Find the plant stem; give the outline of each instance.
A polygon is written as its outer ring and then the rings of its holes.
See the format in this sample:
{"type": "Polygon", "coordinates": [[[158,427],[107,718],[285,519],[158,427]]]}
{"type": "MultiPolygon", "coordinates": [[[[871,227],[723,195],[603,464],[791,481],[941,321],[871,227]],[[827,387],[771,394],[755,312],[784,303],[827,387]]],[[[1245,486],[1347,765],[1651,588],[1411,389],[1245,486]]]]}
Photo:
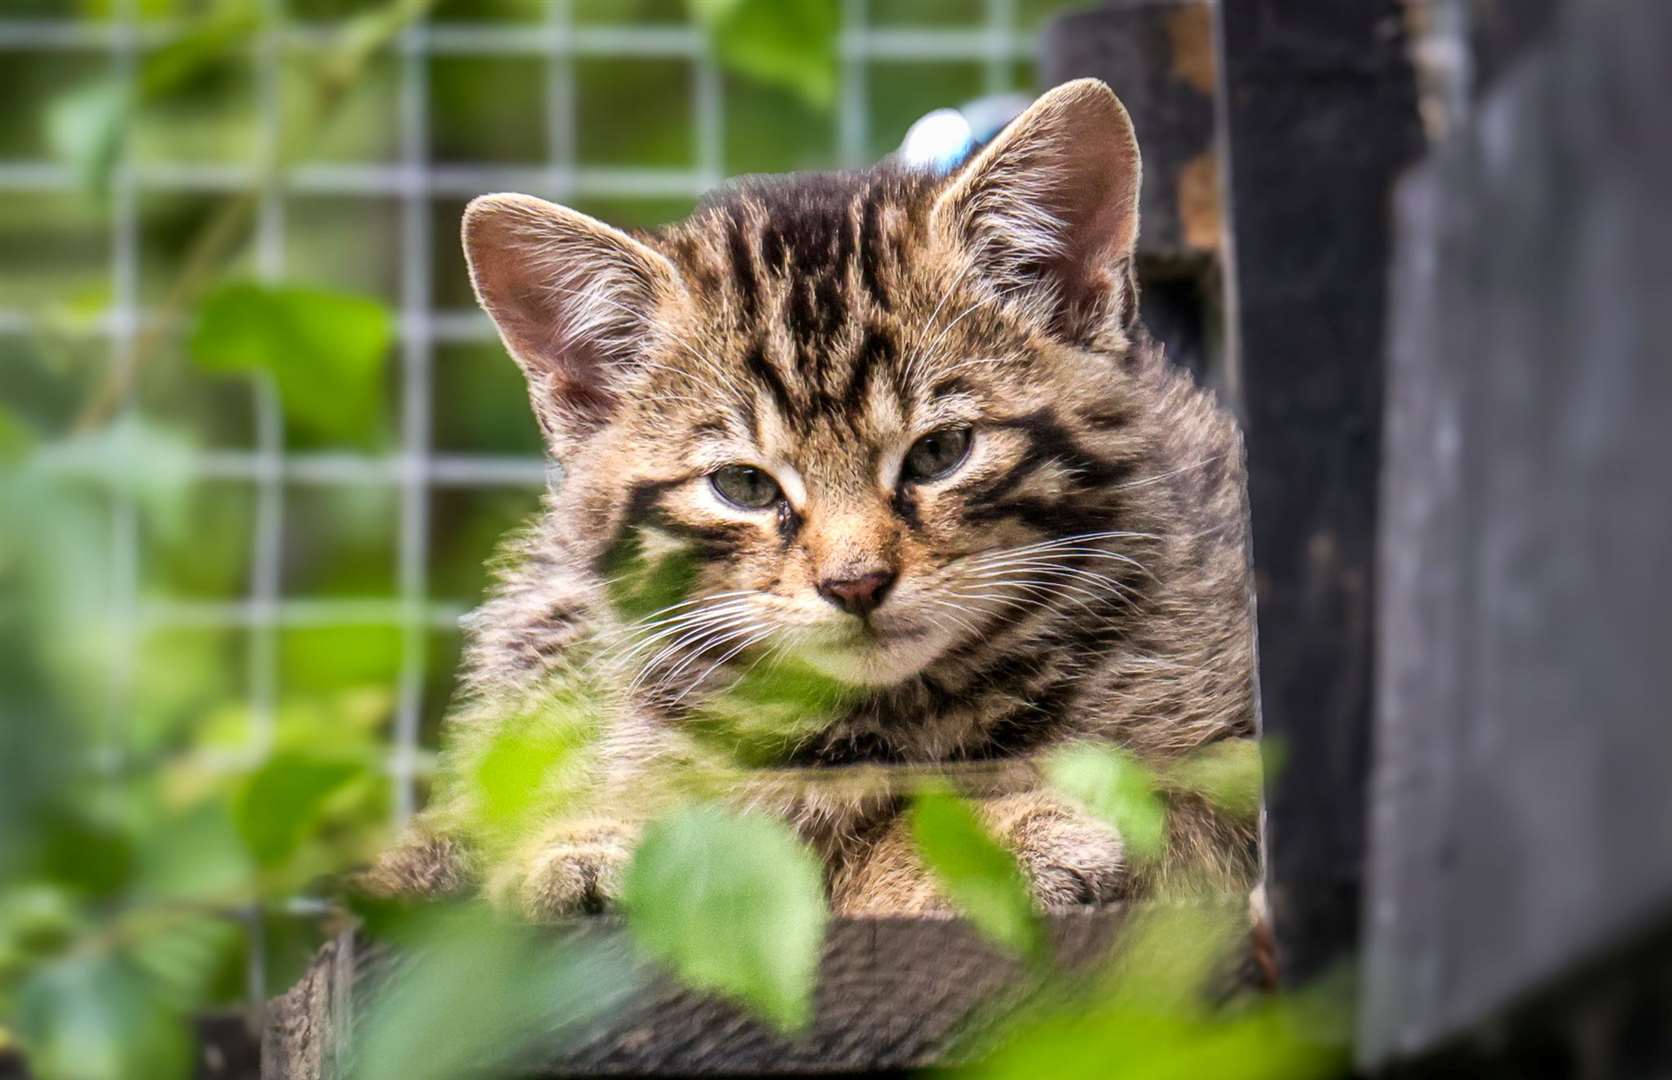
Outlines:
{"type": "Polygon", "coordinates": [[[122,363],[112,365],[76,418],[72,429],[78,434],[105,425],[128,398],[141,369],[153,360],[182,316],[215,278],[237,245],[264,189],[281,183],[286,170],[296,161],[360,79],[369,60],[411,24],[425,17],[436,0],[400,0],[383,9],[351,21],[341,30],[337,41],[315,68],[310,105],[288,132],[288,136],[266,164],[257,184],[227,199],[194,237],[181,270],[154,315],[139,331],[135,344],[122,363]]]}

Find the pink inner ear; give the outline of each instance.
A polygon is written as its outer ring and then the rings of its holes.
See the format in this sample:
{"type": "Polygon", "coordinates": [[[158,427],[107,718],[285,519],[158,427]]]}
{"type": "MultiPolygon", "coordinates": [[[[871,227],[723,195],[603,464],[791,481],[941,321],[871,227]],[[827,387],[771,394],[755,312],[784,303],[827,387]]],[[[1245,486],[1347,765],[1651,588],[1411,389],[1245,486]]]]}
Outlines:
{"type": "Polygon", "coordinates": [[[1047,93],[965,169],[943,198],[979,260],[1000,290],[1025,292],[1031,284],[1055,296],[1051,330],[1069,339],[1087,338],[1113,317],[1127,322],[1131,316],[1130,258],[1135,248],[1141,163],[1129,119],[1112,92],[1095,80],[1080,80],[1047,93]]]}
{"type": "Polygon", "coordinates": [[[497,325],[504,343],[527,374],[536,412],[553,440],[590,433],[606,419],[618,400],[619,367],[631,365],[633,350],[653,339],[664,304],[678,289],[676,273],[663,257],[624,234],[575,211],[528,196],[500,195],[478,198],[467,210],[462,232],[478,300],[497,325]]]}

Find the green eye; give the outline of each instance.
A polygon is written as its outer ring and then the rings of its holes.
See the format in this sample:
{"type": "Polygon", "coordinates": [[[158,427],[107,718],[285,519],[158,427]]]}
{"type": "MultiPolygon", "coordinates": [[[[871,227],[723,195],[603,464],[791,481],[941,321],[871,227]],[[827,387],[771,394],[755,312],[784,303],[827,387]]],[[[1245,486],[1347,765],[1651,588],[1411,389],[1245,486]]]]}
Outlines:
{"type": "Polygon", "coordinates": [[[717,470],[709,476],[712,487],[726,501],[740,508],[754,510],[764,509],[771,506],[781,499],[781,492],[776,482],[764,471],[750,466],[728,465],[717,470]]]}
{"type": "Polygon", "coordinates": [[[903,479],[914,482],[938,479],[952,472],[966,457],[971,441],[971,430],[966,427],[943,429],[924,435],[915,442],[907,453],[903,465],[903,479]]]}

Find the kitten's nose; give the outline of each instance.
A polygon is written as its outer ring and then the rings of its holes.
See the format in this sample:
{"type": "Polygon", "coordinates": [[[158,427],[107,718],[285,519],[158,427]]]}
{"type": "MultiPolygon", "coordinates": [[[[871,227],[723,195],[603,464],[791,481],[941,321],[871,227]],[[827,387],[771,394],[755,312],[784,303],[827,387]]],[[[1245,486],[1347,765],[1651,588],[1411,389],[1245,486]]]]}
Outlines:
{"type": "Polygon", "coordinates": [[[877,571],[850,578],[823,580],[818,587],[820,595],[841,609],[852,614],[864,616],[880,605],[897,577],[893,571],[877,571]]]}

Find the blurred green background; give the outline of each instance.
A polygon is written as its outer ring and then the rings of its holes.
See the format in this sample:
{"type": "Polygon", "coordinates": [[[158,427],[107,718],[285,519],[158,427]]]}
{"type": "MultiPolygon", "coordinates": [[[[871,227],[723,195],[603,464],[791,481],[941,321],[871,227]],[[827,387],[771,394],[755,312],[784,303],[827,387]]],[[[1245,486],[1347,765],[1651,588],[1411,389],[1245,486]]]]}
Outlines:
{"type": "Polygon", "coordinates": [[[537,507],[546,466],[519,375],[473,304],[456,236],[467,199],[491,190],[533,191],[628,227],[679,219],[705,190],[731,174],[866,164],[893,148],[918,115],[988,93],[1033,89],[1032,38],[1059,3],[1019,0],[8,0],[0,8],[0,451],[0,1048],[19,1040],[45,1076],[170,1075],[178,1071],[183,1016],[285,989],[323,933],[305,899],[322,877],[364,860],[421,801],[460,649],[457,618],[479,600],[496,539],[537,507]]]}
{"type": "Polygon", "coordinates": [[[494,539],[537,505],[541,448],[517,372],[474,309],[456,240],[460,210],[473,193],[516,188],[556,198],[624,226],[650,226],[684,216],[703,190],[729,174],[862,164],[892,149],[912,120],[933,108],[1032,84],[1031,34],[1059,3],[1019,0],[785,4],[764,18],[714,10],[774,6],[652,0],[439,0],[419,36],[373,52],[325,111],[304,106],[346,19],[387,10],[386,2],[191,3],[186,0],[7,0],[0,32],[0,278],[0,396],[42,438],[69,432],[126,339],[124,321],[163,313],[180,321],[153,344],[130,388],[132,414],[190,442],[190,489],[181,526],[170,535],[140,527],[133,559],[140,670],[154,673],[193,653],[210,679],[139,678],[131,706],[158,716],[249,696],[252,676],[278,707],[342,690],[385,688],[392,723],[404,664],[427,744],[448,696],[458,643],[450,619],[478,600],[494,539]],[[383,304],[395,333],[357,380],[371,380],[351,421],[320,420],[288,394],[263,418],[263,374],[191,354],[189,326],[218,279],[256,278],[369,298],[383,304]],[[206,284],[168,308],[194,247],[227,201],[266,183],[267,195],[238,220],[206,284]],[[115,128],[113,173],[89,178],[104,125],[115,128]],[[101,112],[97,96],[150,80],[161,86],[101,112]],[[424,612],[422,644],[403,643],[402,620],[417,605],[424,612]],[[282,176],[267,178],[273,146],[289,146],[282,176]],[[192,34],[215,39],[184,56],[168,54],[192,34]],[[270,604],[246,606],[266,586],[270,604]]]}

